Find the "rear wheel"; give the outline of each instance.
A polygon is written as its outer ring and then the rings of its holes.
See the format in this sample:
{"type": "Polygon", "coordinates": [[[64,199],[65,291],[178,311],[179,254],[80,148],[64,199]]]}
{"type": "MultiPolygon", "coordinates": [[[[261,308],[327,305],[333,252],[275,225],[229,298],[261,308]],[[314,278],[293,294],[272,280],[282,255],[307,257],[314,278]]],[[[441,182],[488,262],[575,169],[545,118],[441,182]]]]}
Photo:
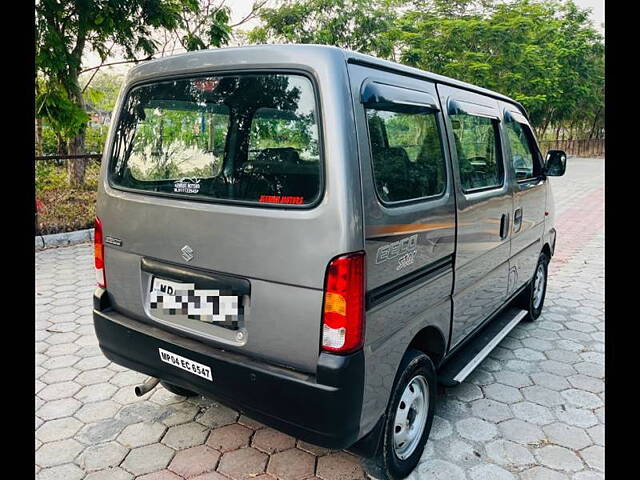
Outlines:
{"type": "Polygon", "coordinates": [[[435,369],[430,359],[422,352],[415,350],[408,350],[401,362],[389,403],[387,408],[382,449],[379,454],[378,463],[388,479],[401,479],[407,477],[417,465],[422,454],[430,432],[433,420],[437,387],[435,369]]]}
{"type": "Polygon", "coordinates": [[[547,284],[547,278],[549,258],[543,251],[540,255],[533,277],[526,288],[520,295],[518,302],[520,307],[528,311],[528,315],[525,320],[533,321],[537,319],[540,315],[543,307],[546,294],[547,284]]]}
{"type": "Polygon", "coordinates": [[[166,389],[172,393],[179,396],[189,397],[193,397],[198,395],[197,393],[169,383],[168,382],[160,381],[161,385],[166,389]]]}

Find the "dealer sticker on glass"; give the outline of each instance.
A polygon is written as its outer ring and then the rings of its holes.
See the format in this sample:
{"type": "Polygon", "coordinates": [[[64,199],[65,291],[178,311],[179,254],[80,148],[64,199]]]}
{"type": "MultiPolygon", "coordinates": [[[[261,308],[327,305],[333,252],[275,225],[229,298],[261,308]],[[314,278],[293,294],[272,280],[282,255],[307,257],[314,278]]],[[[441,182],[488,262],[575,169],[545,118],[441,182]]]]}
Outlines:
{"type": "Polygon", "coordinates": [[[159,347],[159,350],[160,359],[164,362],[191,373],[213,382],[212,373],[210,368],[202,364],[165,350],[159,347]]]}

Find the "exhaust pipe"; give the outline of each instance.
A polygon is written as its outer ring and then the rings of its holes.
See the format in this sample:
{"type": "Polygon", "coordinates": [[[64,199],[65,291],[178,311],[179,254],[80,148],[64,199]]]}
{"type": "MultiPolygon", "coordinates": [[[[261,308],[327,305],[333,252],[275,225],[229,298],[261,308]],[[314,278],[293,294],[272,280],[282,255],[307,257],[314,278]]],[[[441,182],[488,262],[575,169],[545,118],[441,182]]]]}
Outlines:
{"type": "Polygon", "coordinates": [[[156,387],[160,380],[154,377],[149,377],[141,384],[135,386],[135,393],[137,397],[141,397],[147,393],[155,387],[156,387]]]}

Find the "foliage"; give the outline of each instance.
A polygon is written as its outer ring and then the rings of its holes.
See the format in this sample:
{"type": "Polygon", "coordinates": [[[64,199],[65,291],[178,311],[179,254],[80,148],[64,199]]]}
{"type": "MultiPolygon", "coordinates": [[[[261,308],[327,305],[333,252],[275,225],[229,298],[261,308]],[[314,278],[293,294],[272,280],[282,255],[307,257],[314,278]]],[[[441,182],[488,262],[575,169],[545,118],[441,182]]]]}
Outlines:
{"type": "Polygon", "coordinates": [[[541,137],[550,125],[580,128],[586,134],[591,134],[602,125],[604,114],[604,49],[602,37],[591,24],[587,10],[578,8],[571,0],[516,0],[509,2],[494,0],[420,0],[407,1],[351,0],[340,2],[328,0],[287,0],[278,7],[264,10],[261,15],[263,25],[253,30],[248,37],[253,42],[271,41],[336,45],[386,58],[485,87],[503,93],[521,102],[528,112],[541,137]]]}
{"type": "MultiPolygon", "coordinates": [[[[229,17],[227,8],[221,6],[204,18],[199,17],[201,4],[198,0],[70,0],[39,0],[36,5],[36,79],[37,115],[48,122],[58,137],[69,145],[69,154],[84,154],[85,131],[88,119],[85,112],[85,99],[78,79],[82,71],[82,59],[87,50],[94,50],[104,63],[115,46],[123,49],[126,60],[139,61],[138,54],[143,55],[143,59],[152,57],[159,46],[153,35],[159,29],[172,32],[182,28],[187,30],[186,49],[191,50],[223,45],[229,40],[229,17]],[[189,24],[189,15],[194,15],[202,20],[193,31],[189,24]]],[[[84,174],[82,162],[71,161],[69,165],[70,184],[75,185],[82,184],[84,174]]]]}
{"type": "Polygon", "coordinates": [[[38,217],[37,233],[42,235],[91,228],[95,218],[95,206],[97,186],[100,166],[98,162],[90,162],[86,170],[86,181],[84,186],[79,188],[70,188],[67,181],[65,163],[53,161],[37,161],[36,166],[35,178],[36,182],[36,202],[39,206],[38,217]]]}
{"type": "Polygon", "coordinates": [[[391,7],[399,2],[395,0],[285,0],[279,7],[262,10],[260,14],[263,25],[249,32],[248,40],[253,43],[265,43],[269,41],[288,43],[305,43],[326,44],[389,58],[393,53],[393,44],[386,35],[392,27],[398,13],[391,7]]]}
{"type": "Polygon", "coordinates": [[[80,75],[80,80],[86,87],[84,91],[85,102],[97,110],[106,111],[111,112],[114,108],[124,79],[122,75],[103,72],[98,72],[93,78],[88,72],[80,75]]]}

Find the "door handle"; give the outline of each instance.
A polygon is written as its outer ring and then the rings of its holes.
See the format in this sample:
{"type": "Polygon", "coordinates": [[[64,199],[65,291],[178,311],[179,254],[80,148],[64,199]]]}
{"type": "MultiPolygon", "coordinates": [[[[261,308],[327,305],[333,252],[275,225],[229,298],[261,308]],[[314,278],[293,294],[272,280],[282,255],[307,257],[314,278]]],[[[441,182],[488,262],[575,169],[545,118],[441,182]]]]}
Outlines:
{"type": "Polygon", "coordinates": [[[521,229],[523,213],[522,208],[519,208],[515,210],[514,215],[514,233],[516,233],[521,229]]]}
{"type": "Polygon", "coordinates": [[[507,236],[508,235],[508,231],[509,215],[507,214],[502,214],[500,226],[500,238],[504,240],[507,236]]]}

